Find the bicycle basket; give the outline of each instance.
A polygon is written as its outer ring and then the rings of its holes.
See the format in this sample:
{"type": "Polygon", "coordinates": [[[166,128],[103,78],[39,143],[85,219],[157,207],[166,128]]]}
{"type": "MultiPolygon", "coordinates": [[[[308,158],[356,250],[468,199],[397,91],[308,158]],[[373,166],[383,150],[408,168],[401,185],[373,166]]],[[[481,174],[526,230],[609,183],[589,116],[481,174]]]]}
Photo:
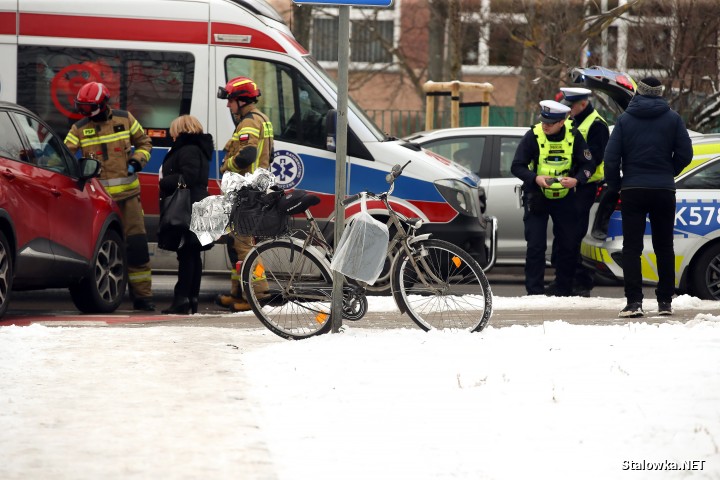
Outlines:
{"type": "Polygon", "coordinates": [[[268,193],[255,190],[241,190],[238,193],[234,207],[230,215],[230,229],[238,235],[260,237],[275,237],[287,233],[289,229],[289,216],[276,208],[277,199],[282,195],[282,191],[275,191],[268,193]]]}

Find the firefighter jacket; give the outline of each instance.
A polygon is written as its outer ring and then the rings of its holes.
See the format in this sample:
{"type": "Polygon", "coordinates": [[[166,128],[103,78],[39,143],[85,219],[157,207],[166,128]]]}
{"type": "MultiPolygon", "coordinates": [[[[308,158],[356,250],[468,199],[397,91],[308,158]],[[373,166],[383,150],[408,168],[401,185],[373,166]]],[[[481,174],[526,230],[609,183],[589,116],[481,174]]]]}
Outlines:
{"type": "Polygon", "coordinates": [[[269,169],[273,152],[273,127],[267,116],[258,110],[254,104],[249,104],[242,107],[240,111],[240,120],[232,137],[226,144],[224,148],[225,154],[225,159],[220,172],[230,171],[241,174],[254,172],[258,168],[269,169]]]}
{"type": "Polygon", "coordinates": [[[115,200],[120,201],[140,194],[140,184],[137,174],[149,161],[152,144],[150,139],[140,124],[129,111],[109,109],[106,121],[95,121],[90,118],[84,118],[74,124],[65,139],[65,143],[73,154],[81,150],[84,157],[94,158],[100,161],[102,167],[99,179],[107,191],[115,200]],[[134,165],[135,173],[128,175],[128,164],[134,165]]]}

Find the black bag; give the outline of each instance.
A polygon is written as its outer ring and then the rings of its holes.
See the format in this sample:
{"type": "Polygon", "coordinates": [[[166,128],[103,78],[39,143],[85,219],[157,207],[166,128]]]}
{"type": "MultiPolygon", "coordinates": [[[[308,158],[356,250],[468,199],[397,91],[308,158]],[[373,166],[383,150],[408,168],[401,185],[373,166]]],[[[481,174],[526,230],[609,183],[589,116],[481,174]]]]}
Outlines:
{"type": "Polygon", "coordinates": [[[289,228],[288,215],[277,208],[278,200],[284,196],[284,192],[278,189],[268,192],[247,188],[243,188],[238,191],[234,206],[230,216],[230,227],[236,235],[260,237],[275,237],[286,233],[289,228]]]}
{"type": "Polygon", "coordinates": [[[177,188],[173,194],[163,199],[160,204],[160,215],[158,229],[158,247],[165,250],[173,251],[177,251],[180,245],[184,233],[188,231],[190,226],[192,211],[192,205],[191,192],[181,176],[179,179],[177,188]]]}

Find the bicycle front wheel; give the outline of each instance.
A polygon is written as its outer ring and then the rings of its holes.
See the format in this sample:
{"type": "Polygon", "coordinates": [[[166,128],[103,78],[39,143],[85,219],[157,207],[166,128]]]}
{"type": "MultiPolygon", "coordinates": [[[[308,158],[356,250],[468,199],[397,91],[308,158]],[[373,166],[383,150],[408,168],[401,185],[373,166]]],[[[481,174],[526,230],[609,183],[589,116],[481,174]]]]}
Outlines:
{"type": "Polygon", "coordinates": [[[259,320],[272,332],[284,338],[293,339],[301,339],[328,332],[331,327],[332,274],[327,261],[288,239],[279,239],[256,246],[247,256],[242,265],[241,274],[242,288],[248,302],[259,320]]]}
{"type": "Polygon", "coordinates": [[[413,257],[417,265],[417,270],[405,252],[401,252],[394,264],[392,279],[393,296],[400,309],[405,311],[418,326],[424,330],[446,329],[465,330],[473,332],[480,331],[487,325],[492,313],[492,295],[489,283],[479,264],[466,252],[455,245],[445,241],[434,239],[428,239],[411,244],[414,250],[413,257]]]}

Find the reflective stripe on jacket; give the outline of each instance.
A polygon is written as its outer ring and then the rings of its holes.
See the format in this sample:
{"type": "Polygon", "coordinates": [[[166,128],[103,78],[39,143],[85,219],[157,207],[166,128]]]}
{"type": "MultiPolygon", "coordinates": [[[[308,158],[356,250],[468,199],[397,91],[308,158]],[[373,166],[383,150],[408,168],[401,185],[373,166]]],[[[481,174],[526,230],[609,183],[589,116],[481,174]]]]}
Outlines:
{"type": "Polygon", "coordinates": [[[137,175],[128,175],[128,161],[134,159],[142,168],[146,165],[150,158],[152,143],[139,122],[127,111],[110,109],[107,120],[98,123],[86,117],[74,124],[65,139],[65,143],[74,155],[79,149],[83,156],[99,160],[102,165],[99,179],[108,192],[117,200],[121,200],[140,194],[140,185],[137,175]]]}
{"type": "Polygon", "coordinates": [[[268,117],[257,109],[254,104],[244,106],[241,110],[241,119],[231,138],[226,144],[224,149],[226,153],[224,162],[221,171],[230,171],[241,174],[254,172],[258,168],[269,169],[273,150],[273,127],[268,117]],[[240,167],[233,160],[247,148],[256,149],[252,163],[246,166],[240,167]]]}

